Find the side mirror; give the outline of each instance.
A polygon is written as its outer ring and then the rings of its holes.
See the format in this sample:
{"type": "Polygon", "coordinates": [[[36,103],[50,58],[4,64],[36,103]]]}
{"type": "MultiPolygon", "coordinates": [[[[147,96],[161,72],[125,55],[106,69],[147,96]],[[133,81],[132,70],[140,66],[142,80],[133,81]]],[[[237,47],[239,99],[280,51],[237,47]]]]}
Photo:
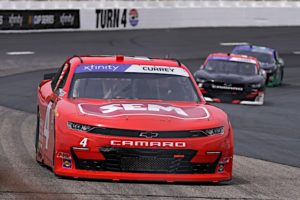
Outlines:
{"type": "Polygon", "coordinates": [[[259,72],[260,76],[261,74],[266,80],[267,75],[266,71],[264,69],[260,69],[259,72]]]}
{"type": "Polygon", "coordinates": [[[48,74],[44,74],[44,76],[43,80],[49,80],[53,78],[56,74],[57,73],[46,73],[48,74]]]}
{"type": "Polygon", "coordinates": [[[55,92],[59,98],[60,97],[61,97],[65,95],[66,93],[62,88],[58,88],[56,92],[55,92]]]}
{"type": "Polygon", "coordinates": [[[284,64],[284,62],[282,58],[278,58],[278,62],[282,67],[284,64]]]}
{"type": "Polygon", "coordinates": [[[55,102],[57,98],[57,95],[55,93],[51,93],[50,95],[46,97],[46,101],[48,102],[52,101],[50,102],[55,102]]]}

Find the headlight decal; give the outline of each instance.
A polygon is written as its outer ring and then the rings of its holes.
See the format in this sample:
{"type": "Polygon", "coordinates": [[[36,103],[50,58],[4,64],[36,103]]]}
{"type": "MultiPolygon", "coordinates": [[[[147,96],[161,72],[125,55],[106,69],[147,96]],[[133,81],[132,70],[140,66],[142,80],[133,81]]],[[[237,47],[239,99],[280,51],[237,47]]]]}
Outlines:
{"type": "Polygon", "coordinates": [[[258,84],[251,84],[251,87],[254,88],[259,88],[263,85],[260,83],[256,83],[258,84]]]}
{"type": "Polygon", "coordinates": [[[224,128],[223,126],[221,127],[213,128],[201,130],[193,131],[193,132],[202,134],[203,135],[208,136],[217,135],[224,134],[224,128]]]}
{"type": "Polygon", "coordinates": [[[83,124],[71,122],[68,122],[67,125],[69,129],[76,130],[80,131],[87,132],[94,128],[93,126],[83,124]]]}

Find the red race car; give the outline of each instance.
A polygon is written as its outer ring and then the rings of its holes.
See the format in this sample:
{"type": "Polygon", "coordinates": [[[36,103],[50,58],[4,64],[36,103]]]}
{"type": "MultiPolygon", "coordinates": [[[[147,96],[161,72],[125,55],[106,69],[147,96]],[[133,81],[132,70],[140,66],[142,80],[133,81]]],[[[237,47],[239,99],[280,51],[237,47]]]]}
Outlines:
{"type": "Polygon", "coordinates": [[[79,178],[91,178],[117,180],[147,180],[172,182],[177,181],[210,181],[214,182],[227,181],[232,178],[233,146],[233,132],[227,115],[221,110],[211,105],[207,105],[189,70],[177,60],[156,59],[140,57],[110,56],[76,56],[67,60],[56,74],[44,74],[44,80],[39,84],[38,91],[36,144],[36,158],[38,162],[51,167],[55,175],[79,178]]]}

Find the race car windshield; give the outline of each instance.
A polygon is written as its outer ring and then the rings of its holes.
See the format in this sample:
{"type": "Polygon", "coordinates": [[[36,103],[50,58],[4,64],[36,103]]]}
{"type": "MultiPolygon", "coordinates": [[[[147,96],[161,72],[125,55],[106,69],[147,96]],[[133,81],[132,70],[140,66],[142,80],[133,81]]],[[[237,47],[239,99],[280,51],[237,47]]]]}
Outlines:
{"type": "Polygon", "coordinates": [[[71,89],[69,93],[69,97],[74,98],[82,98],[105,99],[134,99],[159,100],[176,101],[199,102],[199,98],[196,92],[196,90],[189,77],[175,75],[163,74],[139,73],[124,73],[112,72],[100,73],[86,72],[84,73],[75,73],[72,82],[71,89]]]}
{"type": "Polygon", "coordinates": [[[229,74],[248,75],[254,75],[257,73],[256,66],[255,64],[250,63],[238,62],[222,60],[209,60],[205,66],[204,70],[210,73],[222,73],[229,74]]]}
{"type": "Polygon", "coordinates": [[[272,55],[267,53],[257,52],[241,50],[237,50],[233,52],[234,54],[245,55],[249,56],[254,57],[258,60],[263,63],[274,63],[275,61],[272,56],[272,55]]]}

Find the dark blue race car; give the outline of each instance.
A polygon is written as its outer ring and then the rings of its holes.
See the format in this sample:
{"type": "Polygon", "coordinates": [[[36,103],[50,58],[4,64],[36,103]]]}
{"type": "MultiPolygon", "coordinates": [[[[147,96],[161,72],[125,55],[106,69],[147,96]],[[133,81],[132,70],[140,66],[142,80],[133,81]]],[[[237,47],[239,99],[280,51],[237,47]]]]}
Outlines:
{"type": "Polygon", "coordinates": [[[273,49],[265,47],[260,46],[248,45],[239,45],[241,46],[236,46],[232,51],[233,54],[245,55],[255,57],[260,63],[261,68],[265,70],[266,74],[266,85],[269,86],[276,86],[281,85],[282,81],[283,81],[284,69],[284,63],[283,59],[279,57],[277,51],[273,49]]]}

